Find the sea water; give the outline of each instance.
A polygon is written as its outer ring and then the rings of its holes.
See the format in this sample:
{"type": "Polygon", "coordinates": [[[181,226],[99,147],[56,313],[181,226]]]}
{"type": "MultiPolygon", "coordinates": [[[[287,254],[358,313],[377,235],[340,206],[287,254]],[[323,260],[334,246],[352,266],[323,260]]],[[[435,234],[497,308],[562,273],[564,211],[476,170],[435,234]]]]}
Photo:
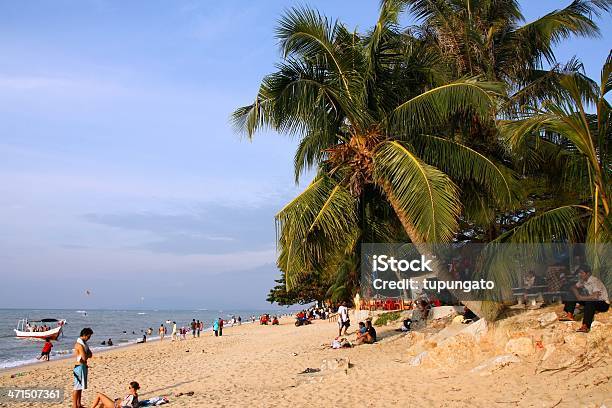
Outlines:
{"type": "MultiPolygon", "coordinates": [[[[152,336],[147,336],[147,340],[157,340],[160,324],[164,324],[170,336],[173,324],[165,321],[176,321],[178,327],[189,327],[188,335],[191,336],[190,324],[193,319],[204,321],[205,332],[210,331],[214,320],[220,317],[227,322],[233,316],[241,316],[243,324],[249,321],[252,315],[258,316],[263,313],[279,314],[279,310],[272,311],[252,310],[114,310],[89,310],[85,311],[69,310],[0,309],[0,369],[18,366],[36,362],[44,342],[35,340],[17,339],[14,332],[19,319],[27,318],[31,321],[46,318],[66,319],[67,323],[64,327],[62,336],[53,345],[51,359],[69,355],[81,330],[89,326],[94,332],[89,344],[93,351],[122,346],[139,342],[150,327],[153,331],[152,336]],[[107,341],[110,337],[113,343],[112,347],[101,345],[102,341],[107,341]]],[[[46,323],[54,328],[57,323],[46,323]]],[[[209,332],[201,335],[210,335],[209,332]]]]}

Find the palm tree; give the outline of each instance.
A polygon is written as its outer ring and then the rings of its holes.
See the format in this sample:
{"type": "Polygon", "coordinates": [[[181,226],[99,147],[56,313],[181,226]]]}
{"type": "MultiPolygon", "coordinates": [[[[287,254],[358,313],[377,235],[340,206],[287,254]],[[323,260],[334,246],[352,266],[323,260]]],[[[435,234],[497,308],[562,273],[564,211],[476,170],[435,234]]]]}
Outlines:
{"type": "Polygon", "coordinates": [[[521,153],[525,144],[530,144],[535,151],[554,152],[554,159],[562,163],[563,174],[561,180],[564,188],[574,193],[573,199],[561,206],[549,209],[528,219],[524,223],[500,236],[498,241],[527,243],[550,242],[562,240],[595,244],[612,242],[611,192],[612,158],[609,153],[612,140],[612,111],[609,103],[605,98],[612,88],[612,53],[610,53],[601,71],[600,84],[573,72],[566,73],[560,81],[563,97],[544,101],[541,107],[533,107],[530,115],[520,120],[503,122],[502,129],[511,146],[521,153]],[[589,107],[595,109],[596,113],[589,113],[589,107]]]}
{"type": "Polygon", "coordinates": [[[574,0],[567,7],[553,11],[529,23],[525,23],[517,0],[383,0],[390,3],[399,3],[422,24],[413,30],[434,50],[446,59],[452,67],[455,77],[481,75],[492,81],[502,81],[508,84],[513,92],[508,107],[518,108],[523,104],[547,97],[555,88],[557,73],[556,69],[544,69],[544,63],[554,67],[558,65],[553,48],[572,36],[594,37],[600,33],[593,17],[612,10],[612,0],[574,0]]]}
{"type": "MultiPolygon", "coordinates": [[[[280,253],[279,265],[286,275],[288,287],[308,273],[333,263],[339,265],[354,252],[364,233],[364,224],[384,235],[386,221],[371,214],[371,204],[381,201],[390,208],[411,242],[425,252],[427,243],[449,242],[456,232],[462,208],[459,184],[465,181],[477,183],[501,209],[513,202],[512,181],[507,170],[473,149],[448,137],[444,131],[448,119],[457,111],[468,112],[485,123],[493,118],[497,97],[504,92],[501,84],[466,78],[443,84],[438,83],[437,61],[419,40],[399,31],[396,23],[401,7],[391,2],[381,7],[381,15],[374,29],[365,35],[350,31],[341,23],[330,20],[308,8],[293,8],[281,19],[277,33],[284,58],[278,65],[277,71],[264,77],[254,103],[235,110],[233,117],[236,127],[250,136],[265,127],[300,138],[295,160],[296,179],[305,168],[317,167],[317,175],[307,188],[277,214],[280,253]]],[[[437,264],[436,269],[441,278],[449,278],[442,266],[437,264]]]]}
{"type": "MultiPolygon", "coordinates": [[[[524,116],[528,105],[537,106],[544,100],[563,98],[564,90],[560,82],[570,72],[580,76],[582,65],[575,58],[564,64],[558,63],[553,48],[572,36],[593,37],[599,35],[599,30],[593,18],[612,10],[612,0],[574,0],[565,7],[551,12],[533,21],[526,23],[517,0],[384,0],[383,4],[392,5],[416,18],[421,25],[411,28],[411,32],[424,43],[429,53],[437,56],[449,66],[451,79],[469,75],[480,75],[490,81],[503,81],[508,87],[508,97],[498,109],[498,115],[510,119],[524,116]]],[[[525,160],[544,153],[521,154],[523,161],[516,160],[516,156],[509,155],[506,147],[500,138],[496,127],[479,121],[468,113],[459,112],[450,120],[451,134],[457,130],[463,135],[462,142],[487,156],[506,163],[511,162],[515,171],[522,172],[525,167],[525,160]]],[[[494,208],[494,204],[477,194],[466,194],[464,201],[466,211],[477,224],[483,238],[487,240],[495,239],[503,230],[505,226],[498,220],[507,218],[494,208]],[[472,214],[474,208],[478,213],[472,214]]],[[[524,196],[532,195],[544,187],[532,177],[522,183],[524,196]]],[[[532,206],[528,205],[510,215],[510,219],[523,218],[532,206]]],[[[549,174],[557,167],[548,164],[543,170],[549,174]]],[[[475,190],[471,185],[463,185],[463,191],[475,190]]]]}

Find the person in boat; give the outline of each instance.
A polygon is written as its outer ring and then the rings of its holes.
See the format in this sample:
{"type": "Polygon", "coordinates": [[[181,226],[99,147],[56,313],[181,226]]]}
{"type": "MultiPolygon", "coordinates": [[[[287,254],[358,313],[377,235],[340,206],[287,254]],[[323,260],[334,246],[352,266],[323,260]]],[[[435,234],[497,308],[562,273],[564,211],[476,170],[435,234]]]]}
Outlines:
{"type": "Polygon", "coordinates": [[[48,338],[47,338],[44,343],[40,356],[36,359],[43,361],[49,361],[50,357],[50,353],[53,346],[50,339],[48,338]]]}
{"type": "Polygon", "coordinates": [[[76,365],[74,366],[73,373],[74,383],[72,395],[72,408],[82,408],[83,406],[81,402],[82,392],[83,390],[87,389],[88,369],[87,361],[92,357],[92,353],[87,343],[93,334],[93,330],[90,328],[85,328],[80,331],[80,336],[77,340],[74,346],[74,354],[76,358],[76,365]]]}
{"type": "Polygon", "coordinates": [[[117,398],[113,400],[104,394],[98,392],[92,406],[94,408],[137,408],[139,405],[138,395],[138,391],[140,387],[137,381],[132,381],[129,385],[129,393],[123,399],[117,398]]]}

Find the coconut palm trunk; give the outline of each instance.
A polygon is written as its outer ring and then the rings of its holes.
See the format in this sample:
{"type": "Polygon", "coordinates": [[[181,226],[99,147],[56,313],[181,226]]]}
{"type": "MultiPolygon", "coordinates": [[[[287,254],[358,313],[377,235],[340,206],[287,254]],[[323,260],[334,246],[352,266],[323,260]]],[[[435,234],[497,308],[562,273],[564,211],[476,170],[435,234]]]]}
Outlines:
{"type": "MultiPolygon", "coordinates": [[[[382,184],[382,188],[410,240],[420,254],[432,260],[431,265],[432,269],[438,278],[445,281],[451,281],[455,279],[451,274],[446,266],[444,265],[436,258],[431,250],[431,244],[425,243],[423,239],[408,217],[404,214],[396,199],[394,199],[393,192],[388,184],[382,184]]],[[[466,306],[478,316],[490,321],[494,320],[502,309],[501,305],[495,304],[493,302],[473,301],[461,301],[466,306]]],[[[452,290],[450,291],[455,297],[459,298],[459,293],[452,290]]]]}

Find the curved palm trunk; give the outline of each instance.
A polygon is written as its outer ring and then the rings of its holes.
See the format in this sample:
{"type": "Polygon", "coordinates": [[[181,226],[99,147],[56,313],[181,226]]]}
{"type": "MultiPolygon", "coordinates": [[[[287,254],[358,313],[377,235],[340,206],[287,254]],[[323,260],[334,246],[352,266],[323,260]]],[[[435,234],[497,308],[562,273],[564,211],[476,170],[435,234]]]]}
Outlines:
{"type": "MultiPolygon", "coordinates": [[[[407,235],[420,254],[428,257],[428,259],[432,259],[431,265],[433,270],[439,279],[449,281],[454,280],[454,278],[445,266],[436,259],[431,252],[430,247],[416,230],[413,224],[402,212],[393,196],[391,189],[383,183],[382,187],[391,205],[398,217],[407,235]]],[[[476,315],[489,321],[494,321],[502,309],[502,305],[496,302],[484,301],[463,301],[462,303],[475,313],[476,315]]],[[[457,298],[456,294],[451,291],[457,298]]]]}

